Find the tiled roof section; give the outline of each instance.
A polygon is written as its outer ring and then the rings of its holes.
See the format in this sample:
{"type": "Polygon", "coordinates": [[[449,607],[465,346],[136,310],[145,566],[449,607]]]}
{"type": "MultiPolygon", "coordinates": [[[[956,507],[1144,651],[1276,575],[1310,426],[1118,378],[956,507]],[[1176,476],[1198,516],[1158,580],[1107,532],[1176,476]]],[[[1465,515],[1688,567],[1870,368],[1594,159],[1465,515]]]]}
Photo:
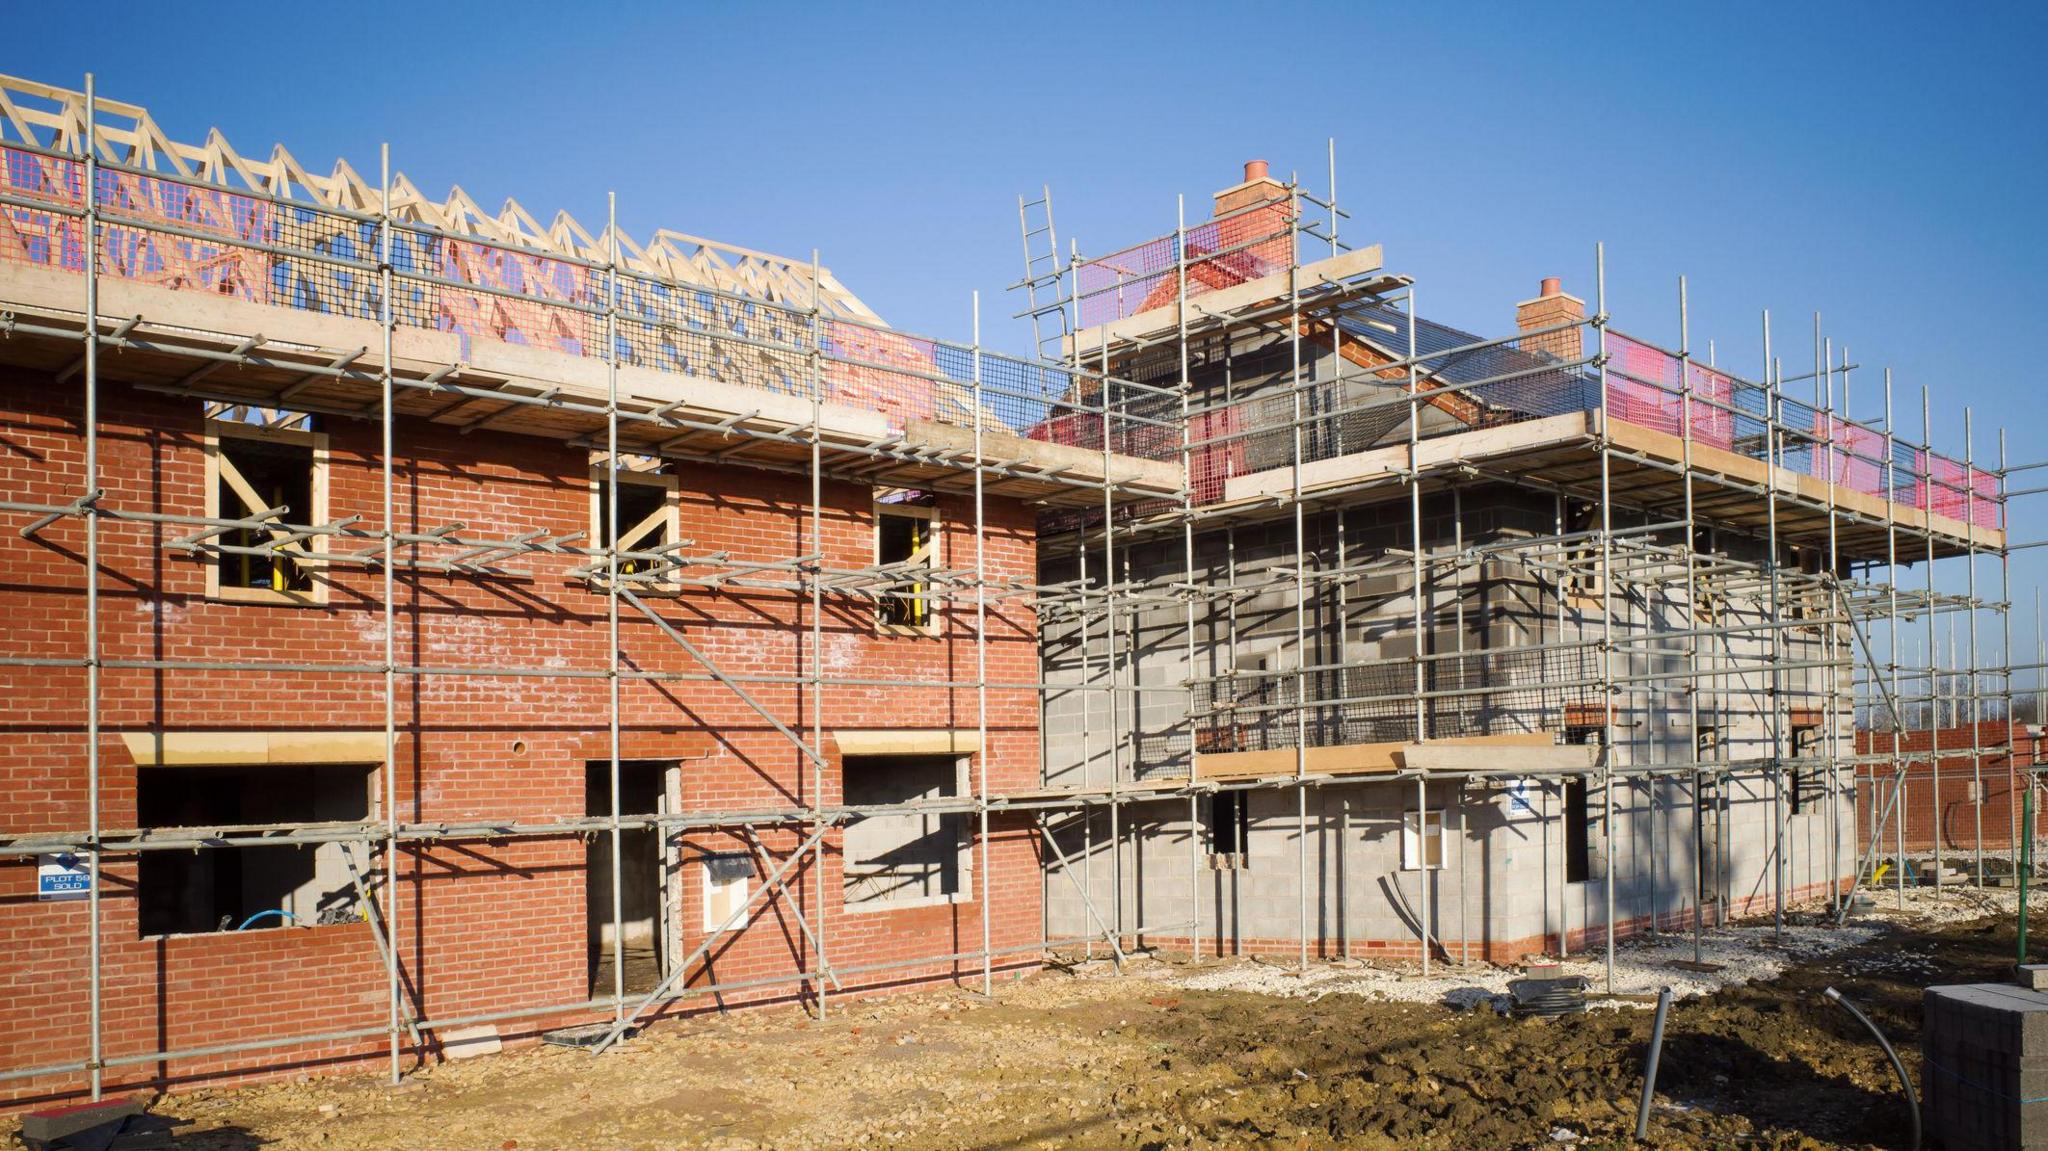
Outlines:
{"type": "MultiPolygon", "coordinates": [[[[1468,393],[1487,407],[1536,417],[1588,410],[1598,405],[1598,382],[1579,368],[1567,368],[1548,353],[1502,345],[1471,348],[1487,338],[1418,317],[1414,321],[1414,354],[1423,360],[1419,373],[1449,386],[1473,384],[1468,393]]],[[[1371,303],[1347,311],[1338,321],[1341,330],[1397,361],[1409,356],[1409,314],[1384,303],[1371,303]]]]}

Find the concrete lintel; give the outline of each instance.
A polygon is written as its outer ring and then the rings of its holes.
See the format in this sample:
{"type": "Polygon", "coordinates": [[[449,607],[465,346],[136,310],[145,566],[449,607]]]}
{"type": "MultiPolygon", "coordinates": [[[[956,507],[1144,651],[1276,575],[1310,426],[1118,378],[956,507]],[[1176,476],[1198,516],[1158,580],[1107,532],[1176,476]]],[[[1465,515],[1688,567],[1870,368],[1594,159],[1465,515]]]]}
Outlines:
{"type": "Polygon", "coordinates": [[[181,731],[177,732],[127,732],[120,736],[138,767],[333,764],[380,764],[385,759],[384,735],[378,731],[242,731],[208,732],[181,731]]]}
{"type": "Polygon", "coordinates": [[[1595,745],[1525,745],[1509,747],[1432,742],[1405,745],[1397,756],[1404,768],[1429,772],[1448,772],[1526,770],[1533,772],[1581,770],[1595,766],[1595,745]]]}
{"type": "Polygon", "coordinates": [[[843,756],[976,754],[980,751],[979,733],[971,730],[945,729],[837,729],[830,733],[843,756]]]}
{"type": "MultiPolygon", "coordinates": [[[[1403,753],[1415,745],[1400,741],[1383,741],[1308,748],[1302,758],[1305,771],[1312,776],[1394,773],[1417,765],[1403,763],[1403,753]]],[[[1295,772],[1296,750],[1287,748],[1259,751],[1196,753],[1196,777],[1201,780],[1238,780],[1258,778],[1285,777],[1295,772]]],[[[1538,751],[1554,746],[1554,736],[1546,731],[1485,736],[1454,737],[1426,745],[1467,747],[1491,761],[1483,766],[1500,767],[1504,756],[1519,757],[1524,751],[1538,751]]]]}

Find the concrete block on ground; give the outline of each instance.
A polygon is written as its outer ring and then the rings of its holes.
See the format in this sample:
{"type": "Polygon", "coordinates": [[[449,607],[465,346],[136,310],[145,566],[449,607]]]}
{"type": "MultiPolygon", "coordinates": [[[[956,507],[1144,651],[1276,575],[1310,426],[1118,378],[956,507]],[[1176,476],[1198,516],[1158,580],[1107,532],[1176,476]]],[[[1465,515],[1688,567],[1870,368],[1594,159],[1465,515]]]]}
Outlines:
{"type": "Polygon", "coordinates": [[[74,1135],[100,1127],[118,1124],[130,1117],[142,1114],[145,1107],[140,1099],[128,1097],[29,1112],[23,1116],[19,1133],[22,1142],[33,1148],[45,1146],[74,1135]]]}
{"type": "Polygon", "coordinates": [[[437,1033],[444,1054],[448,1059],[457,1060],[498,1053],[502,1050],[502,1044],[497,1027],[493,1025],[479,1025],[470,1027],[443,1030],[437,1033]]]}
{"type": "Polygon", "coordinates": [[[1952,1151],[2005,1151],[2048,1147],[2048,993],[2001,983],[1928,987],[1923,995],[1922,1078],[1923,1109],[1929,1133],[1952,1151]]]}

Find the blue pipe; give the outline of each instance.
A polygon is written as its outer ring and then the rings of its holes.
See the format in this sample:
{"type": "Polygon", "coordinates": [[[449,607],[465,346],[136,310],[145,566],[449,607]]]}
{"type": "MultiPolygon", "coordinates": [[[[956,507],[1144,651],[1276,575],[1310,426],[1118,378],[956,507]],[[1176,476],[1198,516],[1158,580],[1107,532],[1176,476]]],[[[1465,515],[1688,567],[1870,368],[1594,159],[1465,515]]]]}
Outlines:
{"type": "Polygon", "coordinates": [[[296,917],[291,913],[282,909],[265,909],[249,916],[235,929],[238,931],[245,930],[258,921],[271,916],[276,916],[286,920],[295,921],[296,917]]]}

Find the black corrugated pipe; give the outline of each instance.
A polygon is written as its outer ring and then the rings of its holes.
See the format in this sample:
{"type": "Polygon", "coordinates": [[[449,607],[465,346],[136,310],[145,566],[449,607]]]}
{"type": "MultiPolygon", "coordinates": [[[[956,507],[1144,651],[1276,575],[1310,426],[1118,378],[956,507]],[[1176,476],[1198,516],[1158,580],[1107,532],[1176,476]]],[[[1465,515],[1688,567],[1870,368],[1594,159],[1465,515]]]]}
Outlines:
{"type": "Polygon", "coordinates": [[[1899,1082],[1905,1094],[1911,1115],[1912,1135],[1910,1146],[1911,1151],[1920,1151],[1922,1140],[1921,1116],[1916,1093],[1904,1065],[1887,1039],[1874,1023],[1854,1004],[1830,986],[1824,990],[1824,996],[1845,1008],[1861,1022],[1877,1040],[1890,1060],[1899,1082]]]}

